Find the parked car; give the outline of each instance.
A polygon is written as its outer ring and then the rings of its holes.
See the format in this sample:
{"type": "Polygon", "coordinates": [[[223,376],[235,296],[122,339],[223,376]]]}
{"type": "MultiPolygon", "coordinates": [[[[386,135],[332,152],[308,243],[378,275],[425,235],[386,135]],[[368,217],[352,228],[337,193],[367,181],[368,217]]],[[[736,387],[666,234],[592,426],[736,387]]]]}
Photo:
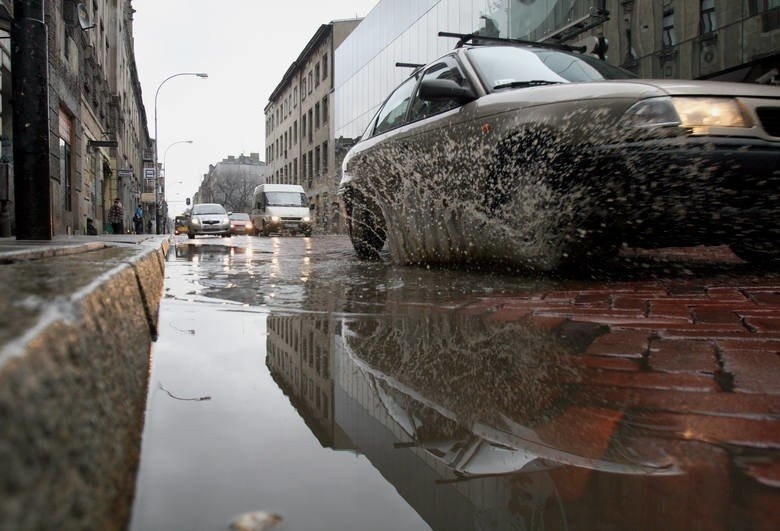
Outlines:
{"type": "Polygon", "coordinates": [[[253,234],[253,226],[249,214],[245,213],[232,213],[229,215],[230,221],[230,233],[236,235],[240,235],[253,234]]]}
{"type": "Polygon", "coordinates": [[[218,235],[224,237],[231,236],[229,214],[221,204],[211,203],[202,203],[193,205],[190,214],[187,236],[192,239],[199,235],[218,235]]]}
{"type": "Polygon", "coordinates": [[[780,87],[764,85],[686,80],[639,79],[631,73],[566,46],[493,39],[464,35],[453,51],[414,72],[389,95],[344,160],[339,193],[354,248],[360,257],[376,257],[386,243],[391,260],[404,263],[487,263],[548,269],[594,262],[616,254],[621,245],[650,246],[729,244],[735,253],[748,261],[778,261],[780,250],[780,87]]]}

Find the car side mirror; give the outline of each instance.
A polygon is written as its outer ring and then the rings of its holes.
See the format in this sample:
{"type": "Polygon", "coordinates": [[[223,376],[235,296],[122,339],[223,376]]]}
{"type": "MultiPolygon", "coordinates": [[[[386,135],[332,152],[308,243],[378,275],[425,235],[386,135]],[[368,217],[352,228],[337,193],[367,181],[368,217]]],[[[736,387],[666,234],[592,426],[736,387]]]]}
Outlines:
{"type": "Polygon", "coordinates": [[[468,103],[478,98],[470,87],[464,87],[452,80],[446,79],[424,79],[421,83],[419,91],[419,97],[425,101],[432,101],[446,99],[453,99],[462,104],[468,103]]]}

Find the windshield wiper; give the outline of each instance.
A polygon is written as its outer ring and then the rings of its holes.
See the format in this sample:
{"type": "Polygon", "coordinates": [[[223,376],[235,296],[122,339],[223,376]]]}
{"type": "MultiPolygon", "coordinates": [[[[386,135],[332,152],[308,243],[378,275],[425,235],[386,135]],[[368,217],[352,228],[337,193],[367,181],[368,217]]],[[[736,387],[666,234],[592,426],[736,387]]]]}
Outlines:
{"type": "Polygon", "coordinates": [[[562,83],[557,81],[543,80],[527,80],[523,81],[514,81],[497,85],[492,88],[495,90],[506,88],[516,88],[557,84],[562,83]]]}

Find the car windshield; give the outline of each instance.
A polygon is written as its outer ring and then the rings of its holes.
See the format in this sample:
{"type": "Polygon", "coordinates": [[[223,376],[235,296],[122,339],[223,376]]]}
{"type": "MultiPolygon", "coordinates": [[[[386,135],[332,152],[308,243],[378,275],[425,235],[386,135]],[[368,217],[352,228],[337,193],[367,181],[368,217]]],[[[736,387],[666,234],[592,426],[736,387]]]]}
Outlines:
{"type": "Polygon", "coordinates": [[[632,73],[590,56],[543,48],[529,48],[505,46],[486,46],[468,50],[468,56],[476,68],[486,86],[490,89],[549,84],[554,83],[597,81],[615,79],[627,79],[637,77],[632,73]]]}
{"type": "Polygon", "coordinates": [[[246,213],[234,213],[230,215],[230,219],[232,220],[243,221],[249,221],[250,219],[249,215],[246,213]]]}
{"type": "Polygon", "coordinates": [[[225,208],[218,204],[204,204],[200,205],[194,205],[192,213],[194,215],[225,214],[225,208]]]}
{"type": "Polygon", "coordinates": [[[307,206],[307,202],[305,194],[298,192],[271,191],[269,192],[265,192],[266,204],[270,206],[293,206],[298,207],[303,206],[303,207],[307,206]]]}

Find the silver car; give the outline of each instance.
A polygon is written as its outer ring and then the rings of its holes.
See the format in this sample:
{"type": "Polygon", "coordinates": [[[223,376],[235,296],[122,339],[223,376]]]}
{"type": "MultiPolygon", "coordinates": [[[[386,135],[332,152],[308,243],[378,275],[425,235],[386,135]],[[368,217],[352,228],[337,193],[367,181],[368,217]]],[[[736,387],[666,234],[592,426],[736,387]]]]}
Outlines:
{"type": "Polygon", "coordinates": [[[727,244],[743,259],[764,263],[780,260],[780,90],[777,86],[685,80],[638,79],[631,73],[565,46],[498,41],[465,35],[454,51],[413,72],[384,102],[363,135],[346,156],[339,190],[354,248],[360,257],[375,257],[386,243],[391,260],[400,263],[490,263],[544,270],[595,263],[616,254],[622,244],[646,247],[727,244]]]}
{"type": "Polygon", "coordinates": [[[218,235],[224,237],[228,237],[231,235],[229,214],[221,204],[211,203],[202,203],[193,205],[190,215],[187,234],[189,239],[193,239],[198,235],[218,235]]]}

